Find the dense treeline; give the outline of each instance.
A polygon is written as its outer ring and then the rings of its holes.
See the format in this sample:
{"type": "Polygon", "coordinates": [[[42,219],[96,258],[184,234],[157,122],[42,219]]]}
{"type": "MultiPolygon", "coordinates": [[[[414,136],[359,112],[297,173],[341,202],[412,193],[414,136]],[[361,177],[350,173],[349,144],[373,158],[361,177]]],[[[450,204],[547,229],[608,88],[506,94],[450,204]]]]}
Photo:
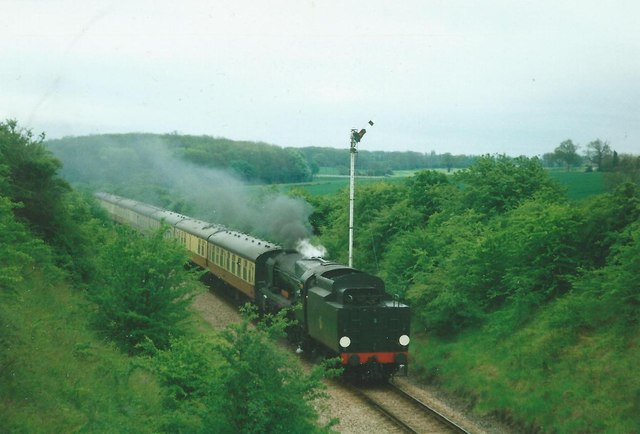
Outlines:
{"type": "Polygon", "coordinates": [[[234,172],[238,176],[249,182],[270,183],[283,183],[307,181],[311,179],[311,171],[308,164],[297,150],[263,143],[244,142],[205,136],[186,136],[174,134],[159,135],[155,134],[131,133],[73,137],[47,141],[47,144],[57,157],[65,163],[61,173],[71,183],[84,183],[88,182],[105,184],[117,182],[124,175],[131,178],[131,182],[152,182],[160,186],[166,186],[166,179],[162,176],[164,172],[171,170],[171,160],[178,158],[201,166],[234,172]]]}
{"type": "MultiPolygon", "coordinates": [[[[321,167],[331,167],[337,169],[339,174],[349,174],[349,149],[311,147],[295,149],[266,144],[210,137],[169,134],[164,135],[133,133],[72,137],[46,141],[49,148],[65,163],[61,173],[70,183],[114,184],[121,180],[123,175],[133,182],[151,184],[167,188],[167,179],[162,177],[162,171],[171,170],[170,158],[178,158],[200,166],[228,171],[248,182],[265,184],[305,182],[311,180],[321,167]]],[[[475,156],[411,152],[389,152],[360,150],[358,154],[358,170],[360,174],[376,176],[388,175],[397,170],[405,170],[467,167],[475,161],[475,156]]]]}
{"type": "Polygon", "coordinates": [[[278,432],[328,432],[329,426],[318,425],[318,413],[312,402],[322,396],[322,367],[309,374],[303,372],[294,355],[281,351],[275,341],[283,336],[287,321],[281,316],[253,327],[254,316],[250,311],[241,324],[234,325],[220,333],[203,327],[190,312],[190,299],[202,288],[195,274],[184,269],[188,255],[179,244],[165,241],[162,230],[147,237],[125,228],[115,228],[91,198],[78,195],[59,176],[60,163],[31,132],[21,129],[14,120],[0,123],[0,331],[0,427],[6,432],[186,432],[255,433],[278,432]]]}
{"type": "MultiPolygon", "coordinates": [[[[434,150],[429,153],[424,153],[409,151],[402,152],[396,151],[371,151],[359,149],[357,168],[359,174],[371,176],[378,176],[387,175],[399,170],[434,169],[447,169],[468,167],[476,160],[476,156],[444,154],[436,154],[434,150]]],[[[312,168],[325,167],[337,168],[339,174],[345,175],[349,173],[349,148],[340,149],[323,147],[304,147],[299,149],[312,168]]]]}
{"type": "MultiPolygon", "coordinates": [[[[477,411],[497,413],[527,426],[555,432],[631,432],[640,425],[637,405],[621,406],[602,403],[637,402],[640,380],[624,367],[640,364],[638,346],[640,318],[640,244],[640,185],[628,180],[611,192],[581,201],[568,201],[537,159],[484,156],[472,166],[449,177],[433,172],[420,172],[403,185],[383,183],[359,187],[356,198],[355,265],[383,276],[389,290],[412,304],[416,330],[428,335],[428,341],[413,344],[424,372],[447,387],[468,395],[476,404],[477,411]],[[618,371],[602,365],[600,357],[615,365],[618,371]]],[[[313,216],[322,241],[337,260],[346,261],[347,248],[344,234],[348,217],[347,195],[340,201],[309,197],[323,214],[313,216]]]]}

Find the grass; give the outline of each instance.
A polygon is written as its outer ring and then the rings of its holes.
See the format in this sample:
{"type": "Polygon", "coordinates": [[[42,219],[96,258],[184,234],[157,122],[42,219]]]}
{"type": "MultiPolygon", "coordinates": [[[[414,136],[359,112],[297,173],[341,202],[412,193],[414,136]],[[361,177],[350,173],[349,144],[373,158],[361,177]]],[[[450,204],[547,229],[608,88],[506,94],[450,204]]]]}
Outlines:
{"type": "MultiPolygon", "coordinates": [[[[338,175],[338,168],[321,168],[320,174],[316,175],[313,181],[304,183],[282,184],[278,186],[281,191],[286,192],[294,188],[301,188],[309,193],[313,196],[334,195],[341,190],[348,189],[350,180],[348,175],[338,175]]],[[[356,179],[356,185],[383,182],[404,182],[405,179],[413,175],[416,171],[400,171],[389,177],[381,176],[358,176],[356,179]]]]}
{"type": "Polygon", "coordinates": [[[142,370],[133,368],[128,358],[110,346],[101,342],[88,328],[89,307],[82,295],[63,284],[50,285],[46,275],[35,273],[17,289],[1,293],[0,322],[2,329],[0,363],[0,425],[5,432],[29,432],[48,433],[71,432],[156,432],[163,417],[159,388],[152,377],[142,370]]]}
{"type": "Polygon", "coordinates": [[[594,195],[600,194],[604,192],[603,173],[601,172],[568,171],[564,170],[550,170],[549,175],[567,189],[567,194],[570,200],[579,200],[594,195]]]}
{"type": "Polygon", "coordinates": [[[512,423],[517,431],[539,429],[543,432],[565,433],[620,432],[638,432],[640,428],[640,378],[637,374],[637,367],[640,363],[640,331],[630,335],[625,341],[613,327],[606,327],[590,333],[583,331],[574,332],[554,325],[555,310],[553,305],[544,310],[532,323],[522,329],[499,335],[491,332],[490,327],[469,331],[452,341],[430,337],[414,340],[414,367],[423,375],[437,380],[443,388],[468,398],[474,405],[474,411],[481,414],[495,414],[512,423]]]}

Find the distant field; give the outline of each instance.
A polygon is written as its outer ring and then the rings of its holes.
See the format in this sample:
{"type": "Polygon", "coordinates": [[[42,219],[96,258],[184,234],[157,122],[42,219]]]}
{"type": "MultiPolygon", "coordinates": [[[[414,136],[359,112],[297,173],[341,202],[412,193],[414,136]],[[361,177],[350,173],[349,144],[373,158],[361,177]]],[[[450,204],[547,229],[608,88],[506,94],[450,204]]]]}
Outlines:
{"type": "MultiPolygon", "coordinates": [[[[304,189],[314,196],[329,195],[334,194],[342,189],[348,188],[349,184],[349,176],[330,176],[326,175],[324,176],[317,176],[314,181],[305,183],[286,184],[282,184],[278,187],[284,191],[288,191],[296,187],[304,189]]],[[[369,177],[359,176],[356,180],[356,185],[361,185],[366,183],[385,182],[401,182],[406,177],[369,177]]]]}
{"type": "MultiPolygon", "coordinates": [[[[548,174],[566,188],[569,199],[574,200],[579,200],[594,195],[604,193],[603,180],[603,174],[599,172],[594,172],[574,171],[568,172],[564,170],[550,170],[548,174]]],[[[278,187],[285,192],[297,187],[302,188],[307,191],[312,195],[317,196],[334,194],[342,189],[348,188],[350,178],[346,175],[338,175],[337,169],[333,170],[330,168],[322,168],[319,174],[314,177],[314,181],[305,183],[287,184],[282,184],[278,187]]],[[[385,177],[374,177],[358,176],[356,182],[358,186],[364,183],[385,182],[401,182],[408,177],[412,176],[416,171],[396,171],[393,176],[385,177]]]]}
{"type": "Polygon", "coordinates": [[[579,200],[594,195],[600,194],[604,192],[603,177],[603,172],[595,172],[573,171],[568,172],[564,170],[551,170],[549,172],[550,176],[566,188],[569,199],[574,200],[579,200]]]}

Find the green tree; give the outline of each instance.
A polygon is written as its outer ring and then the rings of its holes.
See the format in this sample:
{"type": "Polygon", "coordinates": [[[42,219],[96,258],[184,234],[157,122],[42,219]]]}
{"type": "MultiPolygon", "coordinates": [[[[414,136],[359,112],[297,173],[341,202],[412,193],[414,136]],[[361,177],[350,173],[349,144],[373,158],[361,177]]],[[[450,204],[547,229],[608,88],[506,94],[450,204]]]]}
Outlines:
{"type": "Polygon", "coordinates": [[[188,338],[172,338],[169,349],[160,350],[151,345],[147,345],[149,357],[145,364],[156,376],[166,395],[164,402],[166,413],[162,424],[164,432],[202,433],[212,432],[221,433],[232,431],[227,416],[223,410],[225,398],[222,391],[224,362],[218,351],[215,338],[204,333],[188,338]]]}
{"type": "Polygon", "coordinates": [[[44,134],[35,139],[31,131],[19,128],[16,120],[9,120],[0,124],[0,165],[4,166],[6,181],[3,194],[10,198],[12,202],[22,205],[13,209],[18,218],[24,219],[31,227],[47,241],[54,240],[64,222],[66,216],[63,197],[70,189],[67,183],[61,178],[56,175],[62,164],[43,146],[44,134]]]}
{"type": "Polygon", "coordinates": [[[614,151],[613,154],[611,166],[611,171],[605,172],[604,180],[607,190],[613,190],[617,187],[625,183],[630,182],[637,185],[640,185],[640,156],[628,154],[619,154],[614,151]]]}
{"type": "Polygon", "coordinates": [[[608,142],[603,142],[600,138],[587,144],[586,149],[586,156],[587,160],[596,166],[598,171],[603,171],[607,168],[611,168],[613,154],[608,142]]]}
{"type": "Polygon", "coordinates": [[[441,192],[441,187],[449,185],[449,181],[446,175],[435,171],[426,170],[418,172],[412,177],[407,180],[408,196],[410,206],[422,213],[425,221],[434,213],[441,210],[441,205],[444,199],[441,192]]]}
{"type": "Polygon", "coordinates": [[[413,281],[405,293],[413,308],[416,323],[430,331],[443,335],[452,335],[469,326],[478,323],[485,316],[483,299],[485,284],[492,277],[484,275],[487,268],[482,261],[483,242],[485,238],[486,228],[482,221],[486,218],[474,210],[468,210],[452,216],[438,215],[430,219],[423,233],[416,233],[423,244],[406,253],[415,255],[417,260],[413,268],[413,281]]]}
{"type": "Polygon", "coordinates": [[[572,142],[572,140],[564,140],[559,146],[555,148],[554,153],[555,156],[558,161],[562,161],[565,165],[568,172],[571,168],[580,164],[582,160],[577,152],[579,147],[572,142]]]}
{"type": "Polygon", "coordinates": [[[454,179],[462,184],[460,203],[451,200],[449,204],[453,207],[471,208],[487,215],[504,212],[514,208],[524,201],[535,196],[543,196],[553,200],[560,197],[560,188],[548,175],[537,158],[518,157],[512,158],[504,155],[494,156],[487,156],[480,157],[470,168],[454,173],[454,179]]]}
{"type": "Polygon", "coordinates": [[[218,335],[211,336],[203,335],[187,339],[173,339],[170,348],[163,350],[156,350],[153,358],[149,359],[149,365],[158,377],[168,394],[167,408],[170,412],[164,425],[166,430],[173,432],[259,433],[312,433],[329,432],[332,421],[324,427],[318,425],[317,401],[326,396],[321,378],[326,375],[335,375],[337,371],[318,366],[306,374],[299,362],[291,352],[283,350],[277,342],[284,337],[284,330],[290,325],[285,312],[258,321],[255,309],[247,305],[243,310],[243,322],[229,326],[218,335]]]}
{"type": "Polygon", "coordinates": [[[390,245],[385,253],[381,268],[381,276],[385,282],[387,292],[398,296],[400,299],[405,300],[407,291],[415,282],[415,274],[418,262],[422,258],[434,252],[428,250],[429,235],[424,227],[419,226],[411,230],[401,233],[390,245]]]}
{"type": "Polygon", "coordinates": [[[637,221],[627,227],[617,243],[613,246],[611,255],[606,266],[592,271],[576,281],[575,286],[577,292],[581,292],[593,299],[591,315],[585,319],[590,320],[589,326],[593,327],[599,324],[613,321],[620,322],[620,332],[627,333],[636,330],[640,324],[640,272],[640,225],[637,221]]]}
{"type": "Polygon", "coordinates": [[[87,281],[93,273],[93,258],[90,251],[97,228],[84,200],[71,191],[69,185],[57,174],[62,165],[43,144],[44,134],[35,139],[31,131],[19,128],[16,120],[9,120],[0,124],[0,195],[9,199],[12,203],[13,212],[18,219],[24,222],[40,237],[53,248],[56,263],[71,273],[73,279],[87,281]]]}
{"type": "Polygon", "coordinates": [[[580,236],[581,243],[578,249],[578,253],[586,268],[599,268],[604,266],[609,255],[611,247],[617,242],[621,232],[630,224],[640,219],[640,186],[628,182],[619,186],[612,192],[593,197],[579,205],[579,211],[581,215],[580,236]]]}
{"type": "Polygon", "coordinates": [[[268,324],[264,322],[258,323],[256,330],[252,330],[251,320],[255,319],[255,314],[251,313],[241,324],[231,326],[222,333],[225,343],[219,348],[229,367],[224,377],[223,394],[226,397],[223,413],[227,414],[234,432],[253,433],[304,432],[319,432],[316,425],[317,411],[308,403],[323,396],[321,379],[322,371],[317,369],[309,376],[303,372],[299,366],[290,360],[293,355],[282,351],[274,344],[274,340],[284,336],[284,331],[288,324],[283,313],[277,316],[268,324]]]}
{"type": "Polygon", "coordinates": [[[117,227],[117,236],[101,249],[97,280],[89,293],[90,299],[97,304],[96,321],[97,327],[124,350],[132,354],[140,351],[138,345],[150,339],[157,348],[166,348],[169,344],[171,336],[181,336],[184,332],[184,323],[191,315],[188,309],[192,297],[199,287],[195,272],[189,272],[184,269],[188,256],[183,247],[164,238],[164,228],[146,237],[125,227],[117,227]]]}

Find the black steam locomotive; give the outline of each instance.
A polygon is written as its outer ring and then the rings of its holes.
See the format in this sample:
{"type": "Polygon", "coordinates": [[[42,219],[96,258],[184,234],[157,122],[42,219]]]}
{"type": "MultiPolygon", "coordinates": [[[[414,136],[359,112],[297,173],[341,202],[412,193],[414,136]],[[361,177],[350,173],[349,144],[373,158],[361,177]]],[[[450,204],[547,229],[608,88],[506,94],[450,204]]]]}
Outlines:
{"type": "Polygon", "coordinates": [[[289,307],[295,307],[300,345],[328,355],[340,357],[346,372],[366,377],[386,377],[407,368],[410,327],[410,307],[393,300],[385,291],[383,281],[375,276],[341,265],[318,258],[309,258],[296,251],[290,251],[256,238],[147,204],[105,193],[97,193],[96,197],[114,220],[143,231],[157,229],[163,224],[169,225],[167,236],[181,242],[190,253],[192,261],[210,272],[235,290],[244,294],[263,312],[273,312],[289,307]]]}

